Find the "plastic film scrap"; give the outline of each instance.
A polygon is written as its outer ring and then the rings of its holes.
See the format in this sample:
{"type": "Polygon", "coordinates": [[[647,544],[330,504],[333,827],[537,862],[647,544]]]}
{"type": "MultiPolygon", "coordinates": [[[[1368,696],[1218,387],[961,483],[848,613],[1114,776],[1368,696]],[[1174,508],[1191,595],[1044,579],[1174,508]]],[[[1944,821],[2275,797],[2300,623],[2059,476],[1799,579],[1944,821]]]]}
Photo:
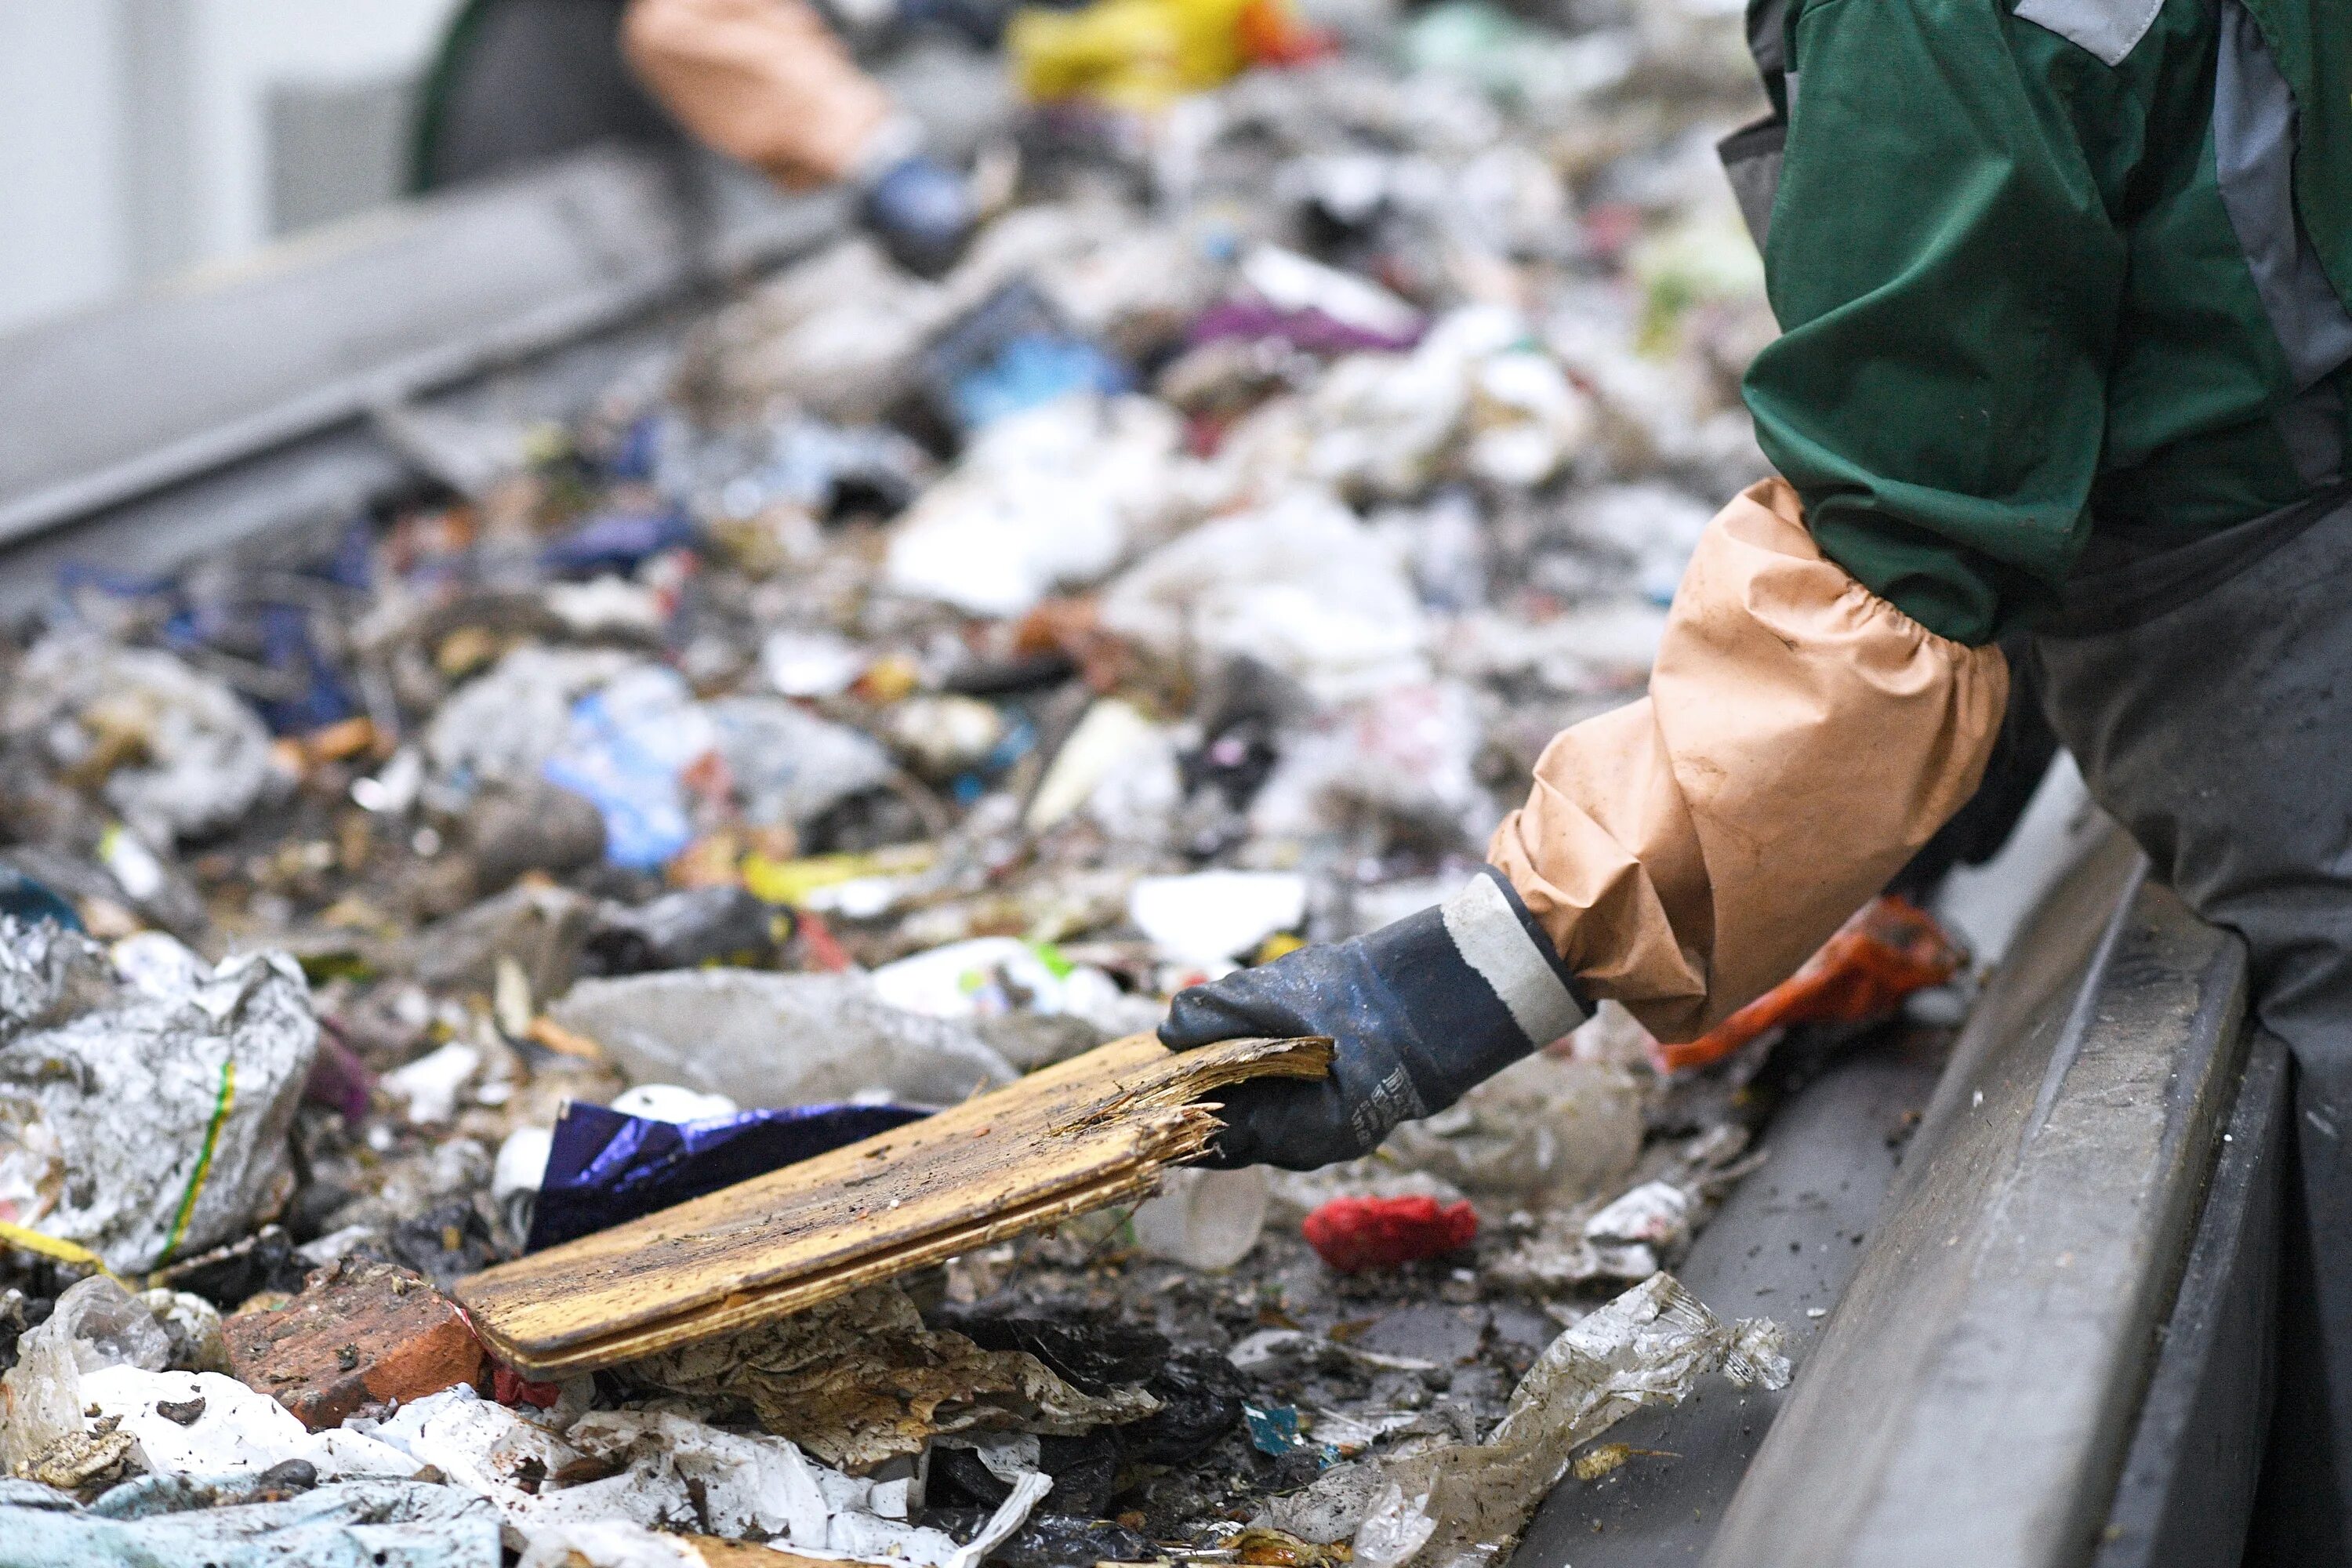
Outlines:
{"type": "Polygon", "coordinates": [[[1573,1451],[1640,1407],[1680,1403],[1712,1372],[1740,1386],[1784,1387],[1790,1375],[1780,1328],[1765,1319],[1725,1323],[1668,1275],[1659,1272],[1583,1319],[1552,1342],[1517,1386],[1503,1421],[1481,1442],[1439,1441],[1331,1471],[1300,1500],[1285,1500],[1273,1517],[1351,1536],[1357,1563],[1375,1568],[1469,1568],[1503,1560],[1541,1500],[1568,1470],[1573,1451]]]}

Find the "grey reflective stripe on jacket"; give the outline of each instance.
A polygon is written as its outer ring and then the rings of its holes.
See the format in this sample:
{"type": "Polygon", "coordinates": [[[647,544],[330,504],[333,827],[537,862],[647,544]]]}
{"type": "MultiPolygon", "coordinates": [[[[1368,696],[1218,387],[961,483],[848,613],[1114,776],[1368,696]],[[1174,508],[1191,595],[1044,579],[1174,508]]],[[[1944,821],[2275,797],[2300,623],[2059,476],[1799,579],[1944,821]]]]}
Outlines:
{"type": "Polygon", "coordinates": [[[2352,361],[2352,315],[2334,288],[2299,221],[2293,184],[2299,114],[2291,90],[2253,17],[2238,0],[2226,0],[2221,8],[2213,125],[2217,174],[2222,198],[2271,322],[2287,356],[2298,391],[2308,389],[2352,361]]]}
{"type": "Polygon", "coordinates": [[[1744,220],[1760,253],[1768,241],[1771,213],[1780,188],[1788,126],[1785,109],[1791,101],[1796,84],[1786,69],[1786,22],[1788,0],[1772,0],[1749,16],[1748,47],[1775,106],[1773,112],[1720,140],[1717,148],[1744,220]]]}
{"type": "Polygon", "coordinates": [[[2324,382],[2308,389],[2279,412],[2275,420],[2281,436],[2290,452],[2299,479],[2315,487],[2340,484],[2345,477],[2347,408],[2343,392],[2334,382],[2324,382]]]}
{"type": "Polygon", "coordinates": [[[2166,0],[2021,0],[2013,13],[2017,18],[2040,26],[2079,46],[2111,68],[2119,66],[2144,39],[2161,14],[2166,0]]]}
{"type": "Polygon", "coordinates": [[[1718,154],[1747,226],[1760,253],[1766,246],[1771,214],[1780,188],[1788,126],[1783,119],[1775,115],[1758,121],[1724,138],[1717,145],[1718,154]]]}
{"type": "Polygon", "coordinates": [[[2293,170],[2298,144],[2298,112],[2291,89],[2254,18],[2238,0],[2225,0],[2221,8],[2212,129],[2220,194],[2271,325],[2285,355],[2299,396],[2278,414],[2278,427],[2305,483],[2326,484],[2341,478],[2345,460],[2345,411],[2342,394],[2328,379],[2352,361],[2352,314],[2334,288],[2298,217],[2293,170]]]}

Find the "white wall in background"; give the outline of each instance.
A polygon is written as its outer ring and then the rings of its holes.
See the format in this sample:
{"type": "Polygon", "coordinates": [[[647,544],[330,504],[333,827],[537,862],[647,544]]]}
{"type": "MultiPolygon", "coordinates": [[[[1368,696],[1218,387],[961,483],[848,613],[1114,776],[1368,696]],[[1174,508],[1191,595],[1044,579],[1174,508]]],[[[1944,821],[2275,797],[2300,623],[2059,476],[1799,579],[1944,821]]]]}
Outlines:
{"type": "Polygon", "coordinates": [[[75,306],[113,289],[127,265],[126,236],[115,184],[119,161],[114,9],[103,0],[0,0],[0,326],[75,306]]]}
{"type": "Polygon", "coordinates": [[[0,331],[188,268],[234,258],[268,238],[271,215],[268,101],[272,87],[371,83],[418,73],[458,0],[0,0],[0,331]]]}

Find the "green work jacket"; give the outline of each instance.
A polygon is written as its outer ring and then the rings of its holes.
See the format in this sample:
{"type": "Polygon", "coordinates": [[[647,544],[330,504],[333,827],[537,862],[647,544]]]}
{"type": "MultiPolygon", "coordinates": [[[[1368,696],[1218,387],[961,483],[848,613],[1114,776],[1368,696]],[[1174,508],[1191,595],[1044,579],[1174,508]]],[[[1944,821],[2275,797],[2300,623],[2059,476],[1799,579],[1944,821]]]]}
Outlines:
{"type": "Polygon", "coordinates": [[[1800,491],[1820,547],[1871,588],[1945,637],[1980,645],[2046,611],[2093,542],[2151,556],[2295,505],[2344,482],[2352,352],[2352,0],[1750,0],[1749,32],[1776,114],[1725,143],[1726,161],[1765,249],[1769,294],[1784,334],[1755,360],[1745,386],[1763,451],[1800,491]]]}

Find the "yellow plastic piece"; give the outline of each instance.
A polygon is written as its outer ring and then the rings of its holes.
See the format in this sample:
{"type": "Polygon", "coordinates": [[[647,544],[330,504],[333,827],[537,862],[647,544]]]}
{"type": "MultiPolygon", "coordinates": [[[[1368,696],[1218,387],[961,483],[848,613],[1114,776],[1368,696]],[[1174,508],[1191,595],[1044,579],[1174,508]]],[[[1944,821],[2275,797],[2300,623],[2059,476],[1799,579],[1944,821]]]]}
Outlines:
{"type": "Polygon", "coordinates": [[[1252,959],[1254,965],[1270,963],[1307,945],[1303,938],[1294,933],[1277,932],[1266,937],[1252,959]]]}
{"type": "Polygon", "coordinates": [[[1238,73],[1246,63],[1241,20],[1251,0],[1101,0],[1076,13],[1029,8],[1014,13],[1005,41],[1024,94],[1034,101],[1087,97],[1127,109],[1154,111],[1186,93],[1213,88],[1238,73]]]}
{"type": "Polygon", "coordinates": [[[87,1268],[121,1280],[96,1253],[79,1246],[13,1223],[0,1222],[0,1243],[77,1267],[87,1268]]]}
{"type": "Polygon", "coordinates": [[[740,868],[744,888],[765,903],[790,908],[801,907],[814,892],[864,878],[908,875],[927,868],[936,855],[929,844],[893,847],[869,854],[836,854],[790,859],[775,859],[755,852],[745,857],[740,868]]]}

